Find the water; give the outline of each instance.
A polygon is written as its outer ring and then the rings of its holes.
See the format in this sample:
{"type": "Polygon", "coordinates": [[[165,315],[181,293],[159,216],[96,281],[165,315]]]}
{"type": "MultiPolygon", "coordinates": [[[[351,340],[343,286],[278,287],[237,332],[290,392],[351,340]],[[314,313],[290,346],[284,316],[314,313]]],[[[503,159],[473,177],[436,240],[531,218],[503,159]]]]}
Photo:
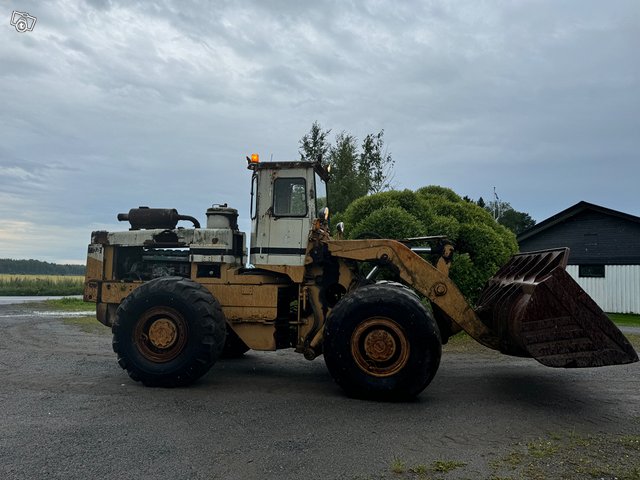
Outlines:
{"type": "Polygon", "coordinates": [[[36,302],[53,299],[70,298],[82,298],[81,294],[76,296],[0,296],[0,305],[8,305],[15,304],[36,302]]]}
{"type": "Polygon", "coordinates": [[[89,310],[87,311],[31,311],[24,313],[15,313],[13,312],[5,314],[6,313],[0,313],[0,318],[37,317],[44,317],[67,318],[80,317],[91,316],[95,315],[95,310],[89,310]]]}

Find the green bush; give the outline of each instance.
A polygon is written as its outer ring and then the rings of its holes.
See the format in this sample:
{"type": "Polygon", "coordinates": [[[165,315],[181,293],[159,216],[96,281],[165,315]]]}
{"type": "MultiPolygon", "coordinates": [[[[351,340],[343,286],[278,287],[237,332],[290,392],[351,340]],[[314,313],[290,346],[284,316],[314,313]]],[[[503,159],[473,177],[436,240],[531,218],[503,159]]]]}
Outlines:
{"type": "Polygon", "coordinates": [[[444,235],[453,243],[456,249],[450,275],[467,299],[472,303],[476,301],[483,285],[518,249],[515,235],[504,227],[496,223],[488,212],[473,203],[464,201],[459,195],[447,188],[436,186],[429,186],[418,189],[415,193],[409,190],[384,192],[360,198],[351,203],[345,211],[333,222],[344,221],[347,238],[354,238],[365,233],[375,233],[384,238],[400,239],[410,237],[427,235],[431,236],[444,235]]]}
{"type": "Polygon", "coordinates": [[[424,224],[430,223],[433,219],[433,213],[427,201],[410,190],[404,190],[402,191],[387,191],[372,195],[359,198],[352,202],[341,216],[342,220],[347,224],[354,226],[376,211],[386,207],[398,207],[409,213],[424,224]]]}
{"type": "Polygon", "coordinates": [[[412,214],[401,208],[396,206],[383,206],[362,219],[353,229],[349,234],[351,238],[356,238],[361,235],[366,236],[371,232],[379,235],[384,238],[400,239],[424,235],[425,229],[424,225],[416,218],[412,214]]]}

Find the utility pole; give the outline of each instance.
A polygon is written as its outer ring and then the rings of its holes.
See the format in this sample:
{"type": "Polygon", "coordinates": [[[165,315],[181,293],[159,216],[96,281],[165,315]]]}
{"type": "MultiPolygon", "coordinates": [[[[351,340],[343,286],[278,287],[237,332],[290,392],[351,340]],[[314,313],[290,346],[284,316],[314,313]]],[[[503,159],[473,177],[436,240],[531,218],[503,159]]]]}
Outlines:
{"type": "Polygon", "coordinates": [[[494,193],[494,203],[492,211],[493,211],[493,217],[496,222],[498,221],[502,214],[500,202],[500,200],[497,194],[496,188],[495,186],[493,187],[494,193]]]}

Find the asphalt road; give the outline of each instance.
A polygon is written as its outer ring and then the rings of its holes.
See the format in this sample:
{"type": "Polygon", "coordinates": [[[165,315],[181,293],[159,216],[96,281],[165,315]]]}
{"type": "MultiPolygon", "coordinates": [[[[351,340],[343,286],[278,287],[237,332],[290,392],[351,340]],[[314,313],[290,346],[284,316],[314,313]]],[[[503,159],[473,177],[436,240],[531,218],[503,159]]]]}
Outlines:
{"type": "Polygon", "coordinates": [[[24,305],[0,305],[0,479],[58,479],[118,478],[225,479],[488,478],[495,474],[495,460],[530,441],[568,432],[584,436],[622,436],[632,438],[640,433],[640,384],[638,364],[583,370],[555,370],[538,365],[534,360],[505,357],[479,347],[471,350],[446,349],[436,378],[414,403],[380,403],[348,399],[334,383],[320,358],[310,363],[291,351],[262,353],[250,352],[243,359],[221,361],[196,385],[183,389],[148,389],[130,380],[114,359],[109,332],[86,333],[54,316],[35,315],[24,305]],[[406,471],[394,474],[392,465],[430,465],[437,460],[466,464],[454,470],[428,477],[406,471]]]}

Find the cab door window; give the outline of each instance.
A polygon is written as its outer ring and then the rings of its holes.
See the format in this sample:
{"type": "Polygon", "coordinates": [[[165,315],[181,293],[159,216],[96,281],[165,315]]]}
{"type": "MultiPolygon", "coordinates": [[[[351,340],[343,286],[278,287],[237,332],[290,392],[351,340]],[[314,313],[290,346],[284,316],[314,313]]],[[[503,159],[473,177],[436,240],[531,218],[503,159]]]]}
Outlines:
{"type": "Polygon", "coordinates": [[[319,216],[320,212],[323,208],[328,207],[327,195],[326,186],[325,182],[316,174],[314,175],[315,185],[315,207],[316,205],[315,213],[319,216]]]}
{"type": "Polygon", "coordinates": [[[303,217],[307,215],[307,203],[306,182],[304,178],[277,178],[274,182],[273,210],[274,216],[281,217],[303,217]]]}

